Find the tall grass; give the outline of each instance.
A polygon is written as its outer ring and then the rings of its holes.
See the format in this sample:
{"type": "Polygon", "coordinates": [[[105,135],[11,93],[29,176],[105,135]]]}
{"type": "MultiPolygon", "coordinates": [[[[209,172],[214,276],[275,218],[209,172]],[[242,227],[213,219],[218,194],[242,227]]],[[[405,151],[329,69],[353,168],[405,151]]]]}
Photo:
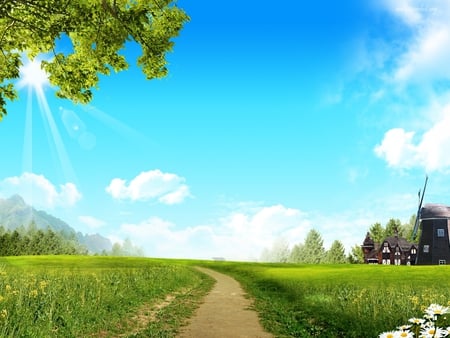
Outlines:
{"type": "Polygon", "coordinates": [[[421,317],[425,307],[432,303],[450,305],[450,266],[409,266],[324,265],[262,264],[251,263],[161,260],[137,258],[49,256],[45,257],[14,257],[0,258],[0,337],[174,337],[179,327],[192,313],[198,301],[212,286],[212,280],[192,269],[191,265],[203,265],[234,276],[255,299],[255,306],[266,329],[278,337],[377,337],[379,333],[390,330],[406,322],[410,317],[421,317]],[[154,311],[155,305],[165,301],[168,295],[172,295],[172,301],[154,311]],[[142,324],[142,313],[152,314],[142,324]]]}
{"type": "Polygon", "coordinates": [[[377,337],[379,333],[392,329],[402,324],[406,324],[408,319],[415,316],[420,318],[424,309],[432,302],[450,306],[450,268],[445,266],[378,266],[356,265],[287,265],[236,263],[211,263],[210,267],[232,275],[241,282],[248,292],[256,297],[256,308],[260,313],[263,324],[268,330],[281,337],[377,337]]]}
{"type": "MultiPolygon", "coordinates": [[[[164,300],[168,294],[184,294],[194,298],[206,292],[211,283],[189,267],[171,263],[146,259],[136,259],[101,257],[67,257],[15,257],[0,259],[0,337],[64,337],[115,336],[128,332],[136,332],[129,319],[142,306],[147,304],[149,311],[151,306],[164,300]]],[[[181,322],[174,323],[170,327],[156,326],[149,320],[145,325],[153,327],[149,334],[156,336],[172,336],[181,322]]],[[[180,321],[192,313],[193,307],[182,305],[180,312],[175,319],[180,321]]]]}

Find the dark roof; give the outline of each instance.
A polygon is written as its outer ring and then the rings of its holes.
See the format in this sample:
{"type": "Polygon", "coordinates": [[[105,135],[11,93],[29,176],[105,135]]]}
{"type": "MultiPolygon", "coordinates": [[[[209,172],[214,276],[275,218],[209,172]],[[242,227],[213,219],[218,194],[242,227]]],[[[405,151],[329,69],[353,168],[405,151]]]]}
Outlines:
{"type": "Polygon", "coordinates": [[[388,242],[390,247],[395,247],[398,245],[402,250],[403,251],[408,251],[414,244],[409,242],[404,238],[396,236],[390,236],[392,237],[388,237],[382,242],[388,242]]]}
{"type": "Polygon", "coordinates": [[[439,218],[450,218],[450,206],[442,205],[444,204],[433,204],[429,203],[422,207],[420,214],[420,218],[422,219],[439,218]]]}
{"type": "Polygon", "coordinates": [[[363,247],[374,247],[375,244],[373,240],[370,236],[369,231],[366,235],[366,237],[363,243],[363,247]]]}
{"type": "Polygon", "coordinates": [[[365,259],[367,260],[372,259],[377,259],[378,250],[379,249],[376,248],[372,249],[369,253],[365,255],[365,259]]]}

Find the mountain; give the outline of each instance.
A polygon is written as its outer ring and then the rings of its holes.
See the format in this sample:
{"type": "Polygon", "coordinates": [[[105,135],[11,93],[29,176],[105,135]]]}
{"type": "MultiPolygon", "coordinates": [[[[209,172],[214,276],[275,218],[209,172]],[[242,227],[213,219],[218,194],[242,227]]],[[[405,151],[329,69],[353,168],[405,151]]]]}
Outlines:
{"type": "Polygon", "coordinates": [[[107,238],[104,237],[99,234],[83,234],[79,231],[76,236],[77,239],[79,243],[86,247],[90,252],[95,253],[111,252],[112,250],[112,245],[111,241],[107,238]]]}
{"type": "Polygon", "coordinates": [[[27,228],[32,222],[37,229],[45,230],[49,228],[54,231],[62,234],[66,237],[76,238],[80,244],[84,245],[91,253],[100,253],[103,251],[111,251],[112,247],[110,240],[98,234],[92,235],[83,234],[79,232],[77,233],[72,227],[62,220],[51,215],[43,211],[39,211],[26,204],[22,197],[18,195],[14,195],[9,198],[5,199],[0,198],[0,226],[3,226],[7,230],[14,230],[21,227],[27,228]]]}

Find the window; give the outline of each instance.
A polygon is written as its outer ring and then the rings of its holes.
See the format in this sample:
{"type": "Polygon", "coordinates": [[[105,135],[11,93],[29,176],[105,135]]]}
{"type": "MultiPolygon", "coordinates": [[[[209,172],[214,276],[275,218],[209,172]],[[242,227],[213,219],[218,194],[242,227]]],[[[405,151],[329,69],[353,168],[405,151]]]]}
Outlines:
{"type": "Polygon", "coordinates": [[[446,260],[439,260],[439,265],[446,265],[446,260]]]}
{"type": "Polygon", "coordinates": [[[429,245],[424,245],[423,248],[423,252],[425,253],[429,253],[429,245]]]}
{"type": "Polygon", "coordinates": [[[411,254],[416,254],[416,249],[414,248],[411,249],[411,254]]]}
{"type": "Polygon", "coordinates": [[[438,228],[437,231],[437,237],[444,237],[444,229],[440,228],[438,228]]]}

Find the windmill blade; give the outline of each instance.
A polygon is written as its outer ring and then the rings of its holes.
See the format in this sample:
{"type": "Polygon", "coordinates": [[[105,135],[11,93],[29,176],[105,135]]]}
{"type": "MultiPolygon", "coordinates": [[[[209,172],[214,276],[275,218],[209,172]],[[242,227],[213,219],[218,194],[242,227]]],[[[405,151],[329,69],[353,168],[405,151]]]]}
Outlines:
{"type": "Polygon", "coordinates": [[[420,190],[419,191],[419,203],[417,212],[416,217],[415,224],[413,229],[412,238],[414,240],[416,238],[419,226],[420,220],[420,214],[422,206],[424,196],[427,184],[428,178],[428,176],[426,176],[424,187],[421,195],[420,190]]]}

